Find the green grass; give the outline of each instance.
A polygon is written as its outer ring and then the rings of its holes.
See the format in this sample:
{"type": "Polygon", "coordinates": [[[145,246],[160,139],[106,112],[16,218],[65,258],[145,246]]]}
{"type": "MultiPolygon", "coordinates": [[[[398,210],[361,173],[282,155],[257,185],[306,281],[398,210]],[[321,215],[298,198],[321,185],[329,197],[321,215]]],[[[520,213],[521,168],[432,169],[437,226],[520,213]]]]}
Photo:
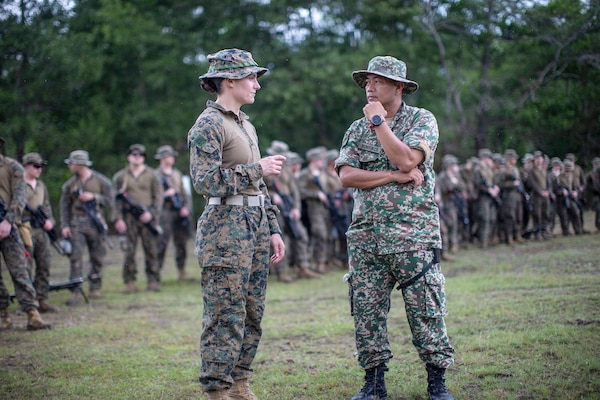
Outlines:
{"type": "MultiPolygon", "coordinates": [[[[474,247],[458,254],[453,262],[443,263],[449,305],[448,330],[456,350],[456,363],[447,373],[448,386],[456,399],[598,399],[600,389],[600,234],[529,243],[512,248],[501,244],[484,252],[474,247]]],[[[122,294],[121,267],[122,254],[118,251],[109,254],[105,275],[104,298],[73,308],[62,306],[60,313],[43,315],[55,327],[51,331],[27,332],[25,315],[15,315],[16,303],[10,307],[15,329],[0,333],[0,399],[204,399],[197,383],[199,365],[198,343],[201,324],[201,294],[198,281],[200,273],[195,258],[188,259],[187,269],[196,280],[192,282],[177,282],[170,248],[163,276],[163,290],[159,293],[140,292],[133,295],[122,294]]],[[[354,358],[353,327],[342,270],[329,272],[322,280],[306,280],[285,284],[270,279],[264,323],[264,335],[254,365],[253,389],[261,400],[288,400],[349,399],[361,389],[363,375],[354,358]]],[[[386,378],[390,400],[426,400],[426,373],[413,348],[400,293],[395,291],[389,321],[390,338],[395,355],[386,378]]],[[[67,259],[55,255],[52,280],[61,281],[68,277],[67,259]]],[[[69,291],[51,293],[50,301],[60,306],[69,296],[69,291]]],[[[140,286],[145,287],[141,254],[138,258],[140,286]]],[[[12,282],[4,269],[2,277],[12,292],[12,282]]]]}

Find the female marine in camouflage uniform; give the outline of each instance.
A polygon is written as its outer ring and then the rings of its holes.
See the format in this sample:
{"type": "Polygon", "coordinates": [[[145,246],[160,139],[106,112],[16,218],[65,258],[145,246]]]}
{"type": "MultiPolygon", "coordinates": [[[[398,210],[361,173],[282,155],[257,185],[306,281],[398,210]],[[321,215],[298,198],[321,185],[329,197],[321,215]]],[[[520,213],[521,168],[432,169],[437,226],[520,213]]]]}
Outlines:
{"type": "Polygon", "coordinates": [[[236,49],[225,49],[209,56],[209,71],[200,77],[202,89],[218,95],[216,101],[210,101],[187,135],[190,149],[190,171],[195,190],[206,198],[207,205],[198,221],[195,251],[201,268],[201,284],[203,296],[203,323],[200,344],[202,362],[199,380],[202,388],[211,400],[246,399],[257,399],[250,389],[248,381],[252,372],[251,366],[262,334],[261,323],[264,311],[269,262],[279,263],[284,254],[284,246],[276,215],[277,208],[272,206],[263,177],[280,174],[285,158],[282,154],[261,158],[255,128],[240,109],[241,105],[253,103],[260,86],[257,79],[268,70],[258,67],[250,53],[236,49]],[[269,258],[269,243],[274,254],[269,258]]]}

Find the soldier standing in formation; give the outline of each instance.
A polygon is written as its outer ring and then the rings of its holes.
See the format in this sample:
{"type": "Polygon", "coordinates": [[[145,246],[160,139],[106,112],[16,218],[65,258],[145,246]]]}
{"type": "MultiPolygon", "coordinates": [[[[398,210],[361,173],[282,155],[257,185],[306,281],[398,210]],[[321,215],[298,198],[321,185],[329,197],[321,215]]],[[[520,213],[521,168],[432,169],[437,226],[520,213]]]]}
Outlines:
{"type": "Polygon", "coordinates": [[[113,185],[119,196],[115,210],[116,217],[115,228],[120,235],[127,235],[123,243],[125,255],[123,267],[123,279],[126,286],[124,293],[134,293],[139,290],[136,284],[137,276],[137,264],[135,258],[138,238],[141,238],[145,259],[145,272],[147,279],[147,290],[156,292],[160,291],[161,285],[158,255],[158,247],[161,229],[158,223],[163,205],[163,191],[162,184],[156,173],[145,164],[146,150],[144,145],[134,144],[128,148],[127,155],[128,165],[113,176],[113,185]],[[140,209],[139,215],[136,209],[140,209]]]}
{"type": "Polygon", "coordinates": [[[286,155],[286,161],[279,175],[274,175],[265,179],[273,204],[277,205],[280,211],[278,215],[278,221],[282,230],[283,238],[287,251],[282,261],[272,267],[279,282],[290,282],[294,279],[285,272],[287,268],[294,266],[298,268],[297,277],[301,279],[321,278],[321,275],[310,269],[309,252],[309,239],[307,231],[301,219],[301,196],[297,177],[295,176],[289,163],[293,158],[289,151],[289,146],[284,142],[275,140],[267,150],[267,155],[286,155]],[[297,256],[292,258],[292,254],[297,256]]]}
{"type": "Polygon", "coordinates": [[[178,278],[180,281],[188,279],[185,269],[185,264],[187,257],[187,253],[186,248],[187,240],[190,235],[190,208],[191,200],[184,190],[183,183],[183,175],[174,165],[178,153],[170,145],[165,145],[158,148],[157,152],[154,158],[159,161],[159,166],[156,171],[163,185],[163,206],[159,221],[162,231],[159,242],[158,255],[159,269],[162,269],[169,241],[173,237],[175,253],[175,262],[178,273],[178,278]]]}
{"type": "Polygon", "coordinates": [[[474,187],[477,194],[477,199],[475,203],[475,214],[477,226],[477,230],[476,235],[479,239],[481,248],[486,249],[490,243],[497,217],[497,208],[499,201],[500,188],[494,182],[494,176],[492,154],[488,149],[480,149],[479,154],[480,162],[474,170],[473,177],[474,187]]]}
{"type": "Polygon", "coordinates": [[[505,165],[498,173],[495,179],[501,191],[501,206],[502,236],[507,244],[511,246],[514,242],[523,243],[521,227],[522,225],[523,205],[523,201],[522,197],[523,187],[519,171],[516,165],[518,156],[515,150],[511,149],[507,149],[504,155],[505,165]]]}
{"type": "Polygon", "coordinates": [[[52,256],[52,251],[50,241],[47,232],[54,230],[54,222],[53,215],[48,193],[46,186],[39,178],[42,172],[43,168],[47,163],[39,153],[32,152],[23,156],[22,163],[24,170],[24,179],[27,185],[27,203],[26,208],[23,213],[23,220],[29,220],[32,228],[32,247],[30,250],[30,270],[33,274],[35,264],[35,272],[34,285],[37,295],[39,306],[38,310],[42,313],[51,312],[56,312],[60,310],[49,302],[49,281],[52,256]],[[42,225],[38,226],[38,220],[34,221],[31,217],[31,211],[38,213],[41,207],[42,215],[49,216],[45,220],[42,225]]]}
{"type": "MultiPolygon", "coordinates": [[[[50,329],[51,325],[46,323],[39,314],[38,307],[37,295],[31,279],[25,247],[16,225],[22,223],[22,215],[27,199],[27,187],[23,177],[24,169],[16,160],[5,156],[0,153],[0,197],[2,216],[0,223],[0,249],[15,288],[16,297],[22,309],[28,316],[27,330],[50,329]]],[[[12,321],[8,310],[10,295],[0,275],[0,330],[12,328],[12,321]]],[[[0,147],[4,146],[4,139],[0,138],[0,147]]]]}
{"type": "Polygon", "coordinates": [[[549,219],[550,197],[551,189],[548,184],[547,170],[544,166],[544,154],[540,151],[536,151],[533,155],[534,159],[533,166],[529,171],[528,178],[529,186],[531,190],[532,214],[533,231],[536,239],[547,239],[552,235],[549,231],[549,219]]]}
{"type": "MultiPolygon", "coordinates": [[[[93,299],[101,297],[102,279],[102,271],[106,254],[107,228],[102,211],[102,207],[113,209],[114,195],[112,188],[111,181],[101,173],[90,168],[93,164],[89,157],[89,153],[84,150],[76,150],[71,152],[68,158],[64,160],[73,176],[62,185],[60,203],[62,236],[70,239],[72,243],[72,251],[70,255],[70,279],[82,278],[83,274],[83,259],[86,246],[89,252],[91,267],[88,277],[90,290],[89,297],[93,299]]],[[[67,305],[76,305],[80,293],[75,293],[72,299],[67,301],[67,305]]]]}
{"type": "Polygon", "coordinates": [[[437,189],[441,197],[442,211],[442,217],[447,230],[447,240],[442,242],[442,259],[446,261],[450,261],[449,253],[456,253],[458,250],[462,235],[461,235],[464,225],[468,225],[467,188],[460,174],[458,160],[454,155],[448,154],[442,158],[442,170],[436,179],[437,189]]]}
{"type": "Polygon", "coordinates": [[[569,225],[573,226],[574,231],[576,235],[584,233],[581,225],[582,218],[581,214],[583,210],[582,201],[582,195],[581,188],[583,187],[577,179],[573,161],[565,159],[563,163],[564,167],[562,172],[557,178],[553,190],[556,197],[555,204],[560,223],[563,236],[569,236],[569,225]]]}

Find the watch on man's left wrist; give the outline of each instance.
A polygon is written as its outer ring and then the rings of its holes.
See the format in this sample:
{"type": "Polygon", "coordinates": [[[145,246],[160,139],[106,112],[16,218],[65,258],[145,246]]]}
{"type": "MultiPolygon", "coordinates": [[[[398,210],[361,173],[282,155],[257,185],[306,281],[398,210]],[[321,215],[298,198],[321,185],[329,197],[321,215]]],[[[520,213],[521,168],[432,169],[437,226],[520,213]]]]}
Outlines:
{"type": "Polygon", "coordinates": [[[385,118],[381,115],[379,114],[375,114],[370,118],[370,122],[371,128],[379,126],[384,122],[385,122],[385,118]]]}

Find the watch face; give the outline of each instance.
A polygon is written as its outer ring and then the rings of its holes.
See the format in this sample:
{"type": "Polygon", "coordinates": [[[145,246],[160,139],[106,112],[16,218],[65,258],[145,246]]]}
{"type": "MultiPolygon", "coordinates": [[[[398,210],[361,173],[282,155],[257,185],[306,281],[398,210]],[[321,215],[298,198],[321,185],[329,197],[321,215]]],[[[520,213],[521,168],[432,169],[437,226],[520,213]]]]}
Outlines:
{"type": "Polygon", "coordinates": [[[383,118],[382,116],[377,114],[378,115],[374,115],[371,119],[371,123],[375,126],[378,126],[382,124],[383,122],[383,118]]]}

